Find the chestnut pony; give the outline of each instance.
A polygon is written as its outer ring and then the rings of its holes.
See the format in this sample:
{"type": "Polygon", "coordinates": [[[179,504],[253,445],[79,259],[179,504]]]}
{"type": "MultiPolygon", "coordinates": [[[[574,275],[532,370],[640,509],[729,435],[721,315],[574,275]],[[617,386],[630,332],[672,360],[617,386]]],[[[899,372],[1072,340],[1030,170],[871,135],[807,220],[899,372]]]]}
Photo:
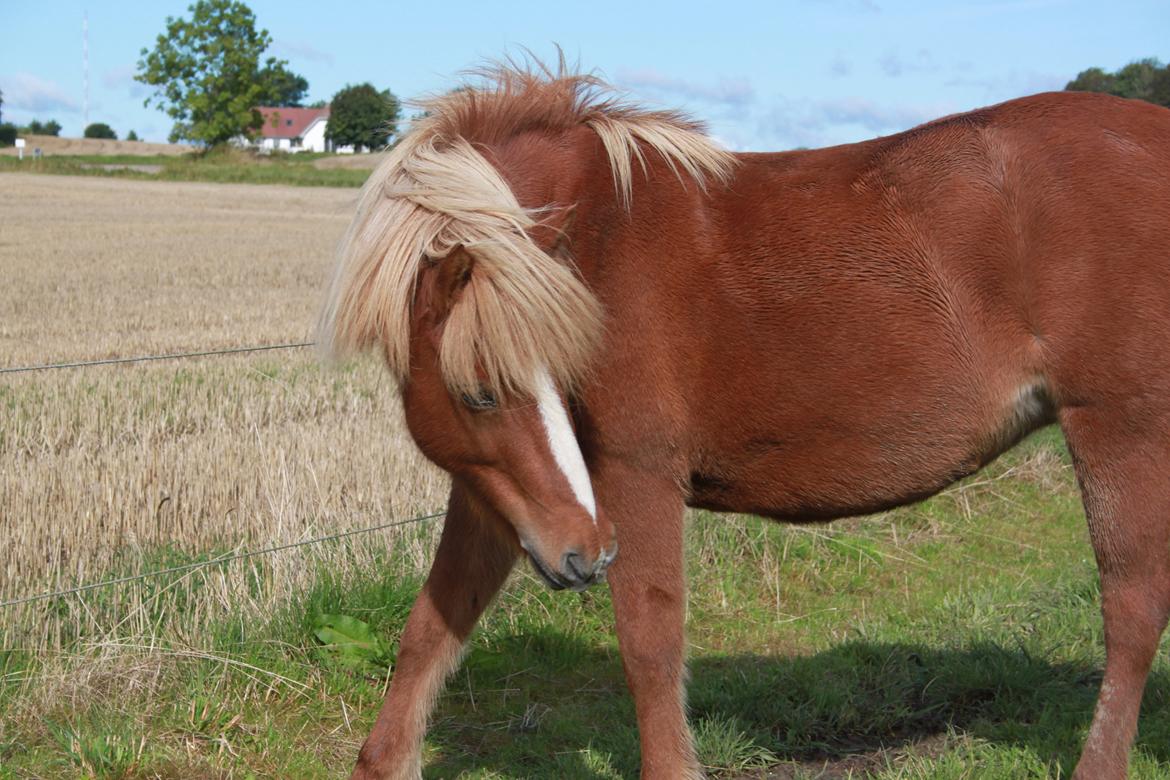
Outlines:
{"type": "Polygon", "coordinates": [[[1170,607],[1170,113],[1150,104],[1082,93],[1042,94],[935,121],[900,134],[846,146],[776,154],[729,154],[683,117],[623,104],[593,77],[511,65],[490,69],[487,82],[430,101],[426,114],[387,156],[364,188],[322,316],[321,337],[333,352],[377,348],[399,382],[408,426],[421,451],[453,477],[448,514],[431,572],[406,624],[387,700],[358,758],[354,778],[417,778],[428,712],[477,619],[523,554],[551,588],[583,589],[608,577],[625,672],[636,706],[644,778],[701,777],[684,711],[684,506],[753,513],[790,521],[826,520],[915,502],[974,472],[1037,427],[1058,421],[1073,454],[1101,579],[1107,657],[1099,698],[1075,778],[1123,778],[1144,686],[1170,607]]]}

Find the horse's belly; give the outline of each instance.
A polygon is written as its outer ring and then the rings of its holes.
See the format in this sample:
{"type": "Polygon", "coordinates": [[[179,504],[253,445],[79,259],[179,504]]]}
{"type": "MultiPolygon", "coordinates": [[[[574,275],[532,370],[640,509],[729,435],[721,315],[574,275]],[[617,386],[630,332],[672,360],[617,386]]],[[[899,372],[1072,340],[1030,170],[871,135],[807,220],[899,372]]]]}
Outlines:
{"type": "Polygon", "coordinates": [[[843,458],[824,470],[795,467],[788,458],[762,458],[716,474],[701,471],[691,474],[690,506],[718,511],[749,513],[792,522],[819,521],[872,513],[924,499],[977,470],[982,464],[974,459],[946,457],[934,463],[907,467],[903,465],[893,470],[874,464],[858,463],[857,458],[843,458]]]}
{"type": "Polygon", "coordinates": [[[959,410],[938,409],[865,423],[830,418],[807,426],[785,425],[783,434],[768,435],[764,426],[750,435],[707,449],[690,475],[689,505],[721,511],[746,512],[790,521],[821,520],[870,513],[922,500],[981,468],[1030,432],[1053,421],[1052,406],[1041,386],[1025,386],[1004,404],[982,404],[959,410]]]}

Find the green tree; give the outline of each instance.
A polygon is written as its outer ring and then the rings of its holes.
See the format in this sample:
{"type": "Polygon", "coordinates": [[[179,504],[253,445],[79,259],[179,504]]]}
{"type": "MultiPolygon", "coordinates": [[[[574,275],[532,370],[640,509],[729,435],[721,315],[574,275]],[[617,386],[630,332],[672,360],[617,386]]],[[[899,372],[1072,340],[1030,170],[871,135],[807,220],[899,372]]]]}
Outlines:
{"type": "Polygon", "coordinates": [[[1098,67],[1093,67],[1080,72],[1077,77],[1066,85],[1065,90],[1070,91],[1087,91],[1113,94],[1115,83],[1115,76],[1098,67]]]}
{"type": "Polygon", "coordinates": [[[262,99],[262,104],[266,106],[287,107],[300,107],[309,88],[308,82],[304,77],[290,71],[285,67],[285,63],[269,58],[264,68],[260,70],[258,77],[265,90],[262,99]]]}
{"type": "Polygon", "coordinates": [[[1140,99],[1170,107],[1170,65],[1164,66],[1157,58],[1146,58],[1129,63],[1114,73],[1109,73],[1098,67],[1089,68],[1079,73],[1076,78],[1066,85],[1065,90],[1102,92],[1121,97],[1140,99]]]}
{"type": "Polygon", "coordinates": [[[1170,107],[1170,64],[1156,74],[1151,84],[1151,101],[1163,106],[1170,107]]]}
{"type": "Polygon", "coordinates": [[[1163,69],[1158,59],[1148,58],[1129,63],[1116,73],[1115,94],[1149,101],[1153,93],[1153,84],[1158,72],[1163,69]]]}
{"type": "Polygon", "coordinates": [[[240,135],[251,135],[261,126],[262,118],[256,108],[272,96],[300,98],[295,93],[304,80],[287,70],[285,61],[269,57],[261,68],[260,57],[273,41],[266,29],[256,29],[255,16],[245,3],[234,0],[198,0],[188,7],[191,19],[167,17],[165,32],[158,36],[153,50],[142,49],[135,80],[155,88],[155,93],[144,102],[149,106],[152,100],[175,121],[170,136],[171,141],[188,140],[209,145],[222,143],[240,135]]]}
{"type": "Polygon", "coordinates": [[[368,82],[357,85],[347,85],[334,96],[330,105],[330,115],[326,131],[326,138],[335,145],[344,146],[351,145],[368,149],[379,149],[387,145],[390,139],[395,134],[401,108],[398,100],[389,89],[380,92],[368,82]]]}
{"type": "Polygon", "coordinates": [[[138,141],[140,140],[136,132],[132,128],[128,133],[126,137],[126,141],[138,141]]]}
{"type": "Polygon", "coordinates": [[[50,120],[43,122],[33,119],[23,130],[26,134],[33,135],[41,135],[58,136],[62,127],[56,120],[50,120]]]}
{"type": "Polygon", "coordinates": [[[2,123],[2,115],[3,97],[3,93],[1,89],[0,92],[0,123],[2,123]]]}
{"type": "Polygon", "coordinates": [[[84,129],[83,134],[85,138],[104,139],[117,140],[116,132],[106,123],[92,123],[84,129]]]}

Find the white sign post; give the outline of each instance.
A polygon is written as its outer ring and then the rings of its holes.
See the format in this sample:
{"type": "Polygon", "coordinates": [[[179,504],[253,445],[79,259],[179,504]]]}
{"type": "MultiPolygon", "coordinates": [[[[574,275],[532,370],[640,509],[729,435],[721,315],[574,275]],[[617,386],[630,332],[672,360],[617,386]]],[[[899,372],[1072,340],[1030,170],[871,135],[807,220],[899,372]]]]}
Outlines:
{"type": "Polygon", "coordinates": [[[17,138],[15,141],[15,146],[18,151],[18,159],[23,161],[23,152],[26,144],[25,139],[21,138],[17,138]]]}

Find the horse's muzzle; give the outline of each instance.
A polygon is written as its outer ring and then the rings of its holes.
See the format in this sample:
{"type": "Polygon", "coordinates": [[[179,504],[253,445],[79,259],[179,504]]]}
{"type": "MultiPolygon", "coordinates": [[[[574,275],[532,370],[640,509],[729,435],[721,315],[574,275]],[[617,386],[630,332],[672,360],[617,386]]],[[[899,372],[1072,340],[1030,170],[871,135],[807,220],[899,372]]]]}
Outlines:
{"type": "Polygon", "coordinates": [[[530,550],[529,557],[534,569],[551,589],[558,590],[567,588],[579,592],[583,591],[593,584],[605,581],[607,570],[617,556],[617,544],[615,540],[609,550],[604,550],[591,564],[577,551],[567,552],[562,556],[559,568],[553,569],[537,555],[530,550]]]}

